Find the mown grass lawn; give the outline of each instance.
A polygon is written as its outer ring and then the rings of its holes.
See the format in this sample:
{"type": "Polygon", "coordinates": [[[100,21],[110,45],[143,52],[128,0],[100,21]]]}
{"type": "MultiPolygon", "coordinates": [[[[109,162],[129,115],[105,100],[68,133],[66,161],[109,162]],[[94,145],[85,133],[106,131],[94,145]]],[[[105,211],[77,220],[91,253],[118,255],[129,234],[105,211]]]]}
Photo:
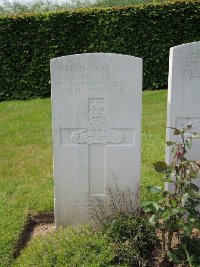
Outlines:
{"type": "Polygon", "coordinates": [[[146,187],[149,185],[163,185],[160,178],[163,177],[155,171],[153,167],[153,163],[160,160],[165,160],[166,124],[167,100],[167,90],[161,90],[157,91],[147,91],[143,93],[143,99],[142,130],[142,171],[141,178],[142,182],[141,184],[142,188],[141,195],[143,199],[151,196],[147,194],[146,187]]]}
{"type": "MultiPolygon", "coordinates": [[[[0,204],[0,267],[6,267],[11,265],[14,249],[24,225],[27,219],[28,215],[53,210],[53,186],[52,163],[51,111],[51,104],[50,99],[36,99],[38,100],[4,102],[0,103],[0,204]]],[[[143,93],[143,116],[142,139],[142,198],[148,198],[145,187],[150,184],[154,184],[163,185],[153,168],[152,164],[158,160],[163,160],[165,155],[166,106],[167,91],[161,90],[159,91],[148,91],[143,93]]]]}
{"type": "Polygon", "coordinates": [[[51,110],[50,99],[43,100],[21,101],[15,101],[0,103],[0,193],[0,212],[1,216],[0,223],[0,266],[5,267],[9,266],[11,260],[15,245],[28,215],[34,213],[44,211],[53,210],[53,189],[51,131],[51,110]]]}

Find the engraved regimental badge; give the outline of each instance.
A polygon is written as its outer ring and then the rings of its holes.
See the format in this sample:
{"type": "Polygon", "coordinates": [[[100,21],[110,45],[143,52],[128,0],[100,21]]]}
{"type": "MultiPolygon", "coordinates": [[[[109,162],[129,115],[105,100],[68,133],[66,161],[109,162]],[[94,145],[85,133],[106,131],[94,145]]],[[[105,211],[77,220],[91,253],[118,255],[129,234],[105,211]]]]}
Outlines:
{"type": "Polygon", "coordinates": [[[93,100],[90,104],[89,102],[88,120],[87,129],[79,131],[73,132],[71,136],[71,140],[76,143],[80,144],[84,143],[91,144],[99,144],[116,143],[120,143],[124,140],[123,133],[122,133],[118,131],[110,129],[108,122],[106,119],[106,104],[105,99],[93,99],[93,100]]]}

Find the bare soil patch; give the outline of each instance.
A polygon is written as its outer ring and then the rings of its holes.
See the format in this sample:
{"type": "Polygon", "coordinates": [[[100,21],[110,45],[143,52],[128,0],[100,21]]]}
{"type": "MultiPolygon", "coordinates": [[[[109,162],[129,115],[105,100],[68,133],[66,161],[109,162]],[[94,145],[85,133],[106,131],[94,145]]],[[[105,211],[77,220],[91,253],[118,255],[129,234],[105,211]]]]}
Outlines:
{"type": "Polygon", "coordinates": [[[15,250],[13,254],[13,258],[16,259],[20,254],[23,248],[25,248],[28,242],[33,238],[38,235],[45,235],[45,234],[54,230],[55,230],[54,216],[53,212],[49,212],[51,213],[42,213],[31,216],[27,219],[27,223],[26,223],[22,232],[18,240],[15,250]]]}
{"type": "Polygon", "coordinates": [[[50,224],[52,223],[47,223],[45,224],[40,224],[35,226],[31,234],[31,238],[33,238],[38,235],[44,235],[55,230],[55,225],[54,223],[50,224]]]}

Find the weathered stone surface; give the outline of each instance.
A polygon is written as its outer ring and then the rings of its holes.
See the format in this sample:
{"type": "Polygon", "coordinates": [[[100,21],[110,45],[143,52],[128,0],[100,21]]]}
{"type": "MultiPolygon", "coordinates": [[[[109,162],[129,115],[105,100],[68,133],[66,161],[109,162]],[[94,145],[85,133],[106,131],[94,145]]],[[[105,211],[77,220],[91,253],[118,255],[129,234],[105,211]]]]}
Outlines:
{"type": "MultiPolygon", "coordinates": [[[[181,129],[189,124],[193,126],[192,132],[200,132],[200,65],[200,42],[194,42],[177,46],[170,49],[169,71],[168,88],[168,99],[167,122],[167,127],[175,127],[181,129]]],[[[200,138],[193,141],[192,149],[188,151],[186,157],[193,160],[200,160],[200,138]]],[[[177,140],[176,136],[173,136],[173,131],[167,128],[166,136],[167,140],[177,140]]],[[[166,153],[166,160],[168,163],[172,162],[171,148],[167,146],[166,153]]],[[[168,189],[173,189],[169,187],[172,185],[167,185],[168,189]]],[[[197,182],[199,186],[200,186],[200,182],[197,182]]]]}
{"type": "Polygon", "coordinates": [[[51,61],[52,104],[53,114],[54,173],[55,183],[55,215],[56,225],[71,225],[89,222],[88,215],[88,194],[106,197],[105,188],[114,184],[114,176],[118,178],[118,185],[121,189],[129,187],[134,189],[139,182],[140,175],[141,139],[141,109],[142,87],[142,60],[136,57],[113,54],[95,53],[89,54],[71,55],[53,59],[51,61]]]}

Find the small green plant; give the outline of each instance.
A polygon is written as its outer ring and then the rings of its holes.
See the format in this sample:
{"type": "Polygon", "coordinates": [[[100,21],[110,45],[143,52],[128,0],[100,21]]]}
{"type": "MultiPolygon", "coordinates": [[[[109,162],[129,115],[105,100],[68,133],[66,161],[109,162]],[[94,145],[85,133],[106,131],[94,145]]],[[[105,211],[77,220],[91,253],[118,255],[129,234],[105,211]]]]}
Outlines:
{"type": "Polygon", "coordinates": [[[186,236],[182,238],[180,243],[176,249],[175,248],[174,252],[169,252],[169,255],[171,259],[175,262],[179,264],[183,264],[187,263],[187,266],[194,267],[199,267],[200,265],[200,238],[194,237],[190,237],[186,236]]]}
{"type": "Polygon", "coordinates": [[[97,226],[101,228],[103,232],[110,238],[114,248],[115,254],[115,264],[125,264],[125,266],[132,266],[136,267],[143,266],[151,266],[148,265],[154,249],[158,243],[155,232],[155,227],[151,225],[145,217],[141,215],[139,207],[139,189],[133,190],[129,188],[125,189],[119,189],[117,178],[114,176],[115,185],[106,189],[107,198],[96,195],[89,195],[89,208],[90,216],[97,226]]]}
{"type": "Polygon", "coordinates": [[[130,188],[124,189],[120,189],[118,185],[117,178],[113,176],[114,181],[114,185],[106,188],[106,196],[96,195],[88,195],[88,209],[91,220],[95,223],[97,227],[101,228],[105,226],[109,222],[119,217],[119,216],[123,216],[133,214],[137,216],[140,212],[139,195],[139,187],[134,190],[130,188]]]}
{"type": "Polygon", "coordinates": [[[104,226],[104,230],[106,234],[110,237],[114,245],[115,252],[116,256],[116,261],[120,264],[127,264],[127,266],[132,266],[136,267],[143,266],[151,266],[152,260],[152,253],[159,243],[155,233],[155,228],[148,222],[147,218],[140,216],[135,216],[134,214],[130,215],[120,216],[116,218],[106,225],[104,226]]]}
{"type": "Polygon", "coordinates": [[[161,195],[158,201],[144,201],[142,205],[144,212],[151,213],[150,222],[158,228],[159,228],[162,234],[162,251],[165,257],[176,263],[182,263],[181,259],[185,259],[185,263],[190,264],[189,266],[197,266],[195,265],[190,265],[191,258],[189,254],[191,252],[187,249],[191,234],[194,228],[200,229],[200,214],[196,207],[200,204],[200,196],[199,187],[192,180],[198,178],[198,176],[200,169],[198,161],[193,161],[186,158],[187,149],[191,149],[193,139],[199,137],[199,135],[192,132],[192,127],[189,125],[181,130],[174,128],[172,128],[174,135],[181,137],[181,142],[174,142],[168,141],[167,145],[172,147],[173,162],[168,165],[164,162],[160,161],[155,163],[154,167],[157,172],[165,174],[164,182],[172,183],[174,188],[174,192],[167,191],[157,186],[148,186],[148,192],[152,193],[161,195]],[[177,238],[179,246],[179,250],[173,249],[172,242],[174,236],[177,238]],[[183,254],[180,258],[180,251],[183,254]]]}

